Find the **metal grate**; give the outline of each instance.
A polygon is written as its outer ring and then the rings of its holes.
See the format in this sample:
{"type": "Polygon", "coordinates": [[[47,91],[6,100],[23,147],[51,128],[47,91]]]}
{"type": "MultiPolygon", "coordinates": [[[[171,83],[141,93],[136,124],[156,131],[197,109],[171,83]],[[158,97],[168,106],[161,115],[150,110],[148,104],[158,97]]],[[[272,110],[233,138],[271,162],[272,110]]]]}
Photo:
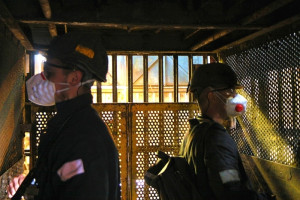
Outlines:
{"type": "MultiPolygon", "coordinates": [[[[55,111],[51,111],[49,112],[36,112],[35,115],[36,132],[35,139],[35,148],[33,149],[38,149],[39,144],[40,142],[40,138],[41,134],[45,133],[45,131],[47,127],[47,121],[55,115],[56,113],[55,111]]],[[[37,151],[36,154],[37,156],[37,151]]]]}
{"type": "Polygon", "coordinates": [[[224,56],[227,63],[232,66],[245,90],[241,91],[247,98],[249,103],[246,115],[239,119],[239,124],[236,130],[231,133],[238,145],[240,152],[249,155],[253,155],[260,158],[291,166],[300,166],[299,154],[300,122],[300,32],[297,32],[280,39],[277,39],[254,48],[240,52],[227,52],[224,56]]]}
{"type": "Polygon", "coordinates": [[[132,147],[132,187],[136,190],[132,194],[132,199],[142,200],[147,199],[154,200],[159,199],[157,192],[152,188],[146,185],[144,181],[144,174],[146,169],[147,169],[157,161],[156,153],[159,150],[166,152],[170,155],[177,155],[179,150],[180,145],[184,135],[189,130],[188,118],[192,118],[199,114],[197,111],[197,105],[195,104],[133,104],[131,110],[133,114],[132,119],[132,136],[133,140],[132,147]]]}
{"type": "MultiPolygon", "coordinates": [[[[179,148],[183,137],[189,128],[188,119],[198,115],[197,104],[181,103],[157,104],[95,104],[93,105],[109,128],[119,151],[119,155],[121,175],[121,189],[122,199],[126,199],[130,196],[134,199],[159,199],[155,190],[145,185],[144,180],[144,171],[157,161],[156,152],[159,150],[165,151],[170,155],[174,155],[178,154],[179,148]]],[[[55,114],[54,107],[39,107],[32,105],[32,121],[36,121],[35,140],[36,147],[38,147],[39,141],[39,137],[47,127],[47,121],[55,114]]],[[[33,155],[36,156],[38,152],[34,152],[33,155]]]]}

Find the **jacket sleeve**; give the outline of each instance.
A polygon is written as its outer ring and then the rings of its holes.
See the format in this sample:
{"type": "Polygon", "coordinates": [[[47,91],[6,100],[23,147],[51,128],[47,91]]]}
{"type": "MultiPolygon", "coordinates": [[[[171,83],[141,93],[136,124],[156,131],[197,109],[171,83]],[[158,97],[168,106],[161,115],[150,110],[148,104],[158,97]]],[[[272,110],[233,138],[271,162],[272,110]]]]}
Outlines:
{"type": "MultiPolygon", "coordinates": [[[[91,200],[106,200],[111,199],[110,192],[112,179],[117,177],[111,177],[112,173],[118,174],[115,168],[109,165],[109,160],[113,159],[115,158],[108,153],[114,151],[107,148],[105,144],[98,143],[94,140],[83,138],[78,138],[78,141],[72,142],[73,145],[65,149],[68,153],[61,152],[57,160],[56,166],[53,171],[54,175],[53,184],[52,184],[55,188],[55,192],[58,196],[57,199],[91,200]]],[[[116,199],[120,199],[116,195],[116,199]]]]}
{"type": "Polygon", "coordinates": [[[228,133],[224,129],[214,126],[209,129],[209,133],[207,138],[205,147],[206,147],[205,163],[207,168],[207,173],[210,187],[211,187],[213,192],[217,199],[228,199],[232,200],[239,199],[246,199],[253,200],[257,199],[257,194],[251,190],[246,187],[246,181],[241,176],[241,170],[242,170],[239,166],[239,156],[237,148],[235,143],[228,133]]]}

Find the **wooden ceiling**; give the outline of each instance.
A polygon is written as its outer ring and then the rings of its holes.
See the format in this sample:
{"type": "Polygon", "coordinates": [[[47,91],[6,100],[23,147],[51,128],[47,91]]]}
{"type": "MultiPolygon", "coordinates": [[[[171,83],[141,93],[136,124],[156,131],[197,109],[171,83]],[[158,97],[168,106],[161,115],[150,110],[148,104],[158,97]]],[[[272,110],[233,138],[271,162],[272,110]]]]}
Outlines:
{"type": "Polygon", "coordinates": [[[41,50],[46,49],[52,37],[69,32],[96,33],[101,37],[105,46],[108,51],[165,51],[188,52],[218,52],[272,33],[277,30],[293,26],[299,27],[300,15],[300,0],[294,0],[0,0],[0,17],[2,21],[27,50],[41,50]]]}

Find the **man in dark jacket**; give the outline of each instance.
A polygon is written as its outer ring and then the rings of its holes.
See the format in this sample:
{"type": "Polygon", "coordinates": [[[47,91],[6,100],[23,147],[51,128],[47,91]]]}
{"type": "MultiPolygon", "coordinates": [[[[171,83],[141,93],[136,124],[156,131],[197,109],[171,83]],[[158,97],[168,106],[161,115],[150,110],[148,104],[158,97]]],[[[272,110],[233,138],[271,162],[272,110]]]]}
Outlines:
{"type": "Polygon", "coordinates": [[[224,127],[224,124],[229,121],[234,122],[235,117],[245,112],[247,100],[236,93],[236,89],[242,87],[238,84],[236,74],[228,65],[216,63],[199,66],[195,71],[188,89],[192,92],[200,107],[202,116],[198,119],[190,120],[191,130],[185,137],[180,152],[187,160],[189,164],[196,172],[197,184],[200,193],[204,199],[241,200],[250,200],[261,199],[260,195],[253,191],[250,184],[244,169],[235,143],[224,127]]]}
{"type": "MultiPolygon", "coordinates": [[[[54,200],[65,199],[88,199],[111,200],[120,199],[120,178],[118,153],[108,128],[98,114],[92,107],[92,97],[90,89],[95,79],[99,81],[106,81],[106,76],[108,67],[107,56],[105,51],[97,39],[85,36],[79,36],[66,35],[55,38],[51,43],[47,55],[47,61],[44,66],[44,72],[36,75],[27,81],[28,99],[37,104],[47,106],[56,104],[57,113],[48,123],[48,127],[46,133],[41,136],[41,142],[39,148],[39,156],[35,178],[37,182],[38,194],[36,199],[54,200]]],[[[12,196],[24,177],[20,176],[12,181],[8,190],[9,195],[12,196]]]]}

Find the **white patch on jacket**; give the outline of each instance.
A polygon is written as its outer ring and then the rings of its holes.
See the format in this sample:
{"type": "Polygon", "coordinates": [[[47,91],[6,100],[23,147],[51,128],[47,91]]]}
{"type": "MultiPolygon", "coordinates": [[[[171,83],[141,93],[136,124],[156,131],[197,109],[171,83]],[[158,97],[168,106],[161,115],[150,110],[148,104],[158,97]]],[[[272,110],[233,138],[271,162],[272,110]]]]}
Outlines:
{"type": "Polygon", "coordinates": [[[68,180],[73,177],[77,175],[82,174],[86,171],[84,171],[84,166],[82,160],[83,159],[76,159],[78,160],[71,161],[64,164],[62,166],[57,172],[58,175],[63,182],[68,180]]]}

